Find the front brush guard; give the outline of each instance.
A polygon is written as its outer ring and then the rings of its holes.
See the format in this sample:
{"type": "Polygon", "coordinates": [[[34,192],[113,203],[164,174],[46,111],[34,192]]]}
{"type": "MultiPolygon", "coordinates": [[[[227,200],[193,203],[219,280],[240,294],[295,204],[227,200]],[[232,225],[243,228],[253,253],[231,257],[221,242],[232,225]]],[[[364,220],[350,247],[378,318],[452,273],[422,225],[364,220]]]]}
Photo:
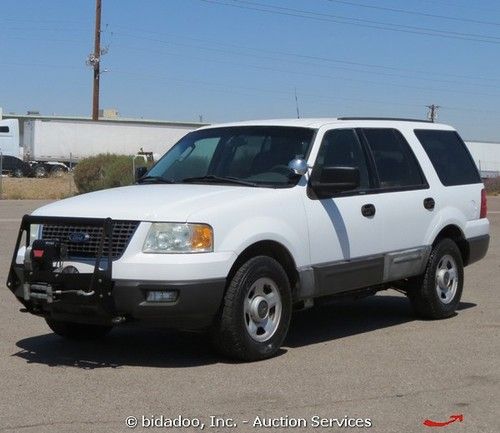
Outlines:
{"type": "MultiPolygon", "coordinates": [[[[48,312],[67,302],[74,305],[81,305],[92,306],[100,315],[109,316],[115,311],[112,293],[114,283],[112,279],[113,248],[112,241],[113,221],[110,217],[106,219],[86,218],[52,217],[24,215],[22,219],[12,259],[7,282],[8,287],[29,312],[44,315],[44,312],[48,312]],[[29,263],[18,264],[17,259],[22,240],[25,234],[25,246],[27,250],[30,246],[31,225],[52,224],[81,225],[102,227],[102,235],[99,241],[98,248],[92,273],[64,273],[55,266],[48,269],[39,268],[29,263]],[[103,258],[104,244],[107,239],[107,255],[103,258]],[[104,258],[106,266],[101,266],[104,258]]],[[[62,262],[69,259],[59,258],[62,262]]],[[[64,243],[65,239],[60,239],[60,243],[64,243]]]]}

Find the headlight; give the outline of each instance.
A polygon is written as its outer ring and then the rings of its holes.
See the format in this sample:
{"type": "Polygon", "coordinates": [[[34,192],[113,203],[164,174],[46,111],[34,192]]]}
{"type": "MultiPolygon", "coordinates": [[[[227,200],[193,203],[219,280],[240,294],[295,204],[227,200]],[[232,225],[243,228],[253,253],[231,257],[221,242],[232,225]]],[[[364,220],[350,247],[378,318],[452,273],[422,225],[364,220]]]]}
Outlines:
{"type": "Polygon", "coordinates": [[[36,240],[40,238],[41,234],[42,226],[37,224],[32,224],[30,227],[30,239],[29,243],[30,245],[36,240]]]}
{"type": "Polygon", "coordinates": [[[143,253],[188,253],[209,252],[213,251],[213,231],[211,226],[204,224],[176,223],[153,223],[149,231],[143,246],[143,253]]]}

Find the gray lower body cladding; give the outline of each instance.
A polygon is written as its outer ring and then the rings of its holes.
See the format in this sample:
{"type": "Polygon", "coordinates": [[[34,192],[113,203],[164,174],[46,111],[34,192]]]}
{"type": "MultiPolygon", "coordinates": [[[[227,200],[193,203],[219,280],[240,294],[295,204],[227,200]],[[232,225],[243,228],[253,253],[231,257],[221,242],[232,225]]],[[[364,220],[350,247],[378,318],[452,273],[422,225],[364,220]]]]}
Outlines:
{"type": "MultiPolygon", "coordinates": [[[[300,288],[296,298],[304,299],[330,295],[385,284],[420,275],[424,272],[432,246],[424,246],[415,248],[348,260],[323,263],[304,268],[299,270],[300,282],[300,288]]],[[[489,235],[466,239],[468,255],[464,264],[468,265],[481,259],[486,255],[489,244],[489,235]]]]}

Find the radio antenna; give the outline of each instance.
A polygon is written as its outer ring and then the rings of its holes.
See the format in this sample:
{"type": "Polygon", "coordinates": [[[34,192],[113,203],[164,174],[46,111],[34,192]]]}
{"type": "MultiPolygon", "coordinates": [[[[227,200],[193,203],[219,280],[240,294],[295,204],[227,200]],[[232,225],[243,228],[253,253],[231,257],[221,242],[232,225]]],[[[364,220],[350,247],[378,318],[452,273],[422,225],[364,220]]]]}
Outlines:
{"type": "Polygon", "coordinates": [[[296,108],[297,118],[300,118],[299,104],[298,101],[297,90],[295,87],[295,100],[296,108]]]}

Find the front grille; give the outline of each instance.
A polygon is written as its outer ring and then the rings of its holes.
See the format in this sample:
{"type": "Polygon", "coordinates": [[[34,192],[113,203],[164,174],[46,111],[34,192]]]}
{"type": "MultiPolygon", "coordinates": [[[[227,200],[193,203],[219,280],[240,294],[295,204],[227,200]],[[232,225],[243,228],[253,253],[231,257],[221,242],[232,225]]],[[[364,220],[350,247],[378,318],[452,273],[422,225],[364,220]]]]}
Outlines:
{"type": "MultiPolygon", "coordinates": [[[[95,258],[98,253],[99,245],[103,231],[103,227],[86,225],[79,225],[73,224],[43,224],[42,235],[42,239],[47,240],[57,240],[67,247],[69,257],[84,257],[95,258]],[[80,239],[73,242],[72,238],[78,237],[77,233],[81,234],[80,239]]],[[[113,221],[112,242],[112,248],[111,255],[114,260],[120,258],[124,252],[131,238],[135,232],[139,224],[137,221],[113,221]]],[[[109,245],[108,239],[106,237],[103,248],[103,258],[108,257],[109,245]]]]}

